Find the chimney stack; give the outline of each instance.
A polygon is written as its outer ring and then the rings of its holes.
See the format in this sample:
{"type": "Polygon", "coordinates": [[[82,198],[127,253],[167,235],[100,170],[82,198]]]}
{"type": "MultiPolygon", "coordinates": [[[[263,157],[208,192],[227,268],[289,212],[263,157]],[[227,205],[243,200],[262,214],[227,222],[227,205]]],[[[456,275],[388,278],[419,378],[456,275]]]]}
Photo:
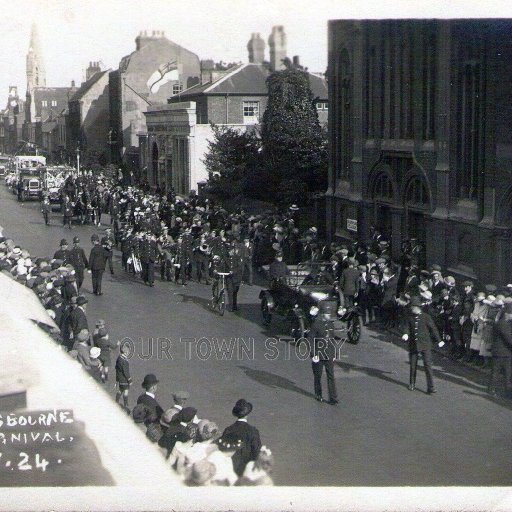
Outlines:
{"type": "Polygon", "coordinates": [[[259,33],[253,33],[249,41],[247,46],[249,57],[249,63],[252,63],[261,65],[264,61],[265,47],[265,42],[261,37],[259,33]]]}
{"type": "Polygon", "coordinates": [[[286,46],[287,41],[283,26],[274,26],[268,40],[270,52],[270,68],[271,72],[286,69],[282,61],[286,58],[287,51],[286,46]]]}
{"type": "Polygon", "coordinates": [[[93,77],[96,73],[101,72],[101,68],[99,64],[99,61],[89,61],[89,66],[86,70],[86,78],[85,76],[86,81],[87,81],[93,77]]]}

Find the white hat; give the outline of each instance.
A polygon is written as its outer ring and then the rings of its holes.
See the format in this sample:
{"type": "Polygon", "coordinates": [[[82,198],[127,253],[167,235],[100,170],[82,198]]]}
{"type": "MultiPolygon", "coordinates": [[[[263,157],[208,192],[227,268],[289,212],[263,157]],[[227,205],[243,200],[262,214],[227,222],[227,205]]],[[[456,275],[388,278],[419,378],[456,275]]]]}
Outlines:
{"type": "Polygon", "coordinates": [[[101,348],[97,347],[91,347],[90,351],[90,355],[91,359],[97,359],[99,356],[101,352],[101,348]]]}
{"type": "Polygon", "coordinates": [[[309,311],[310,315],[312,316],[316,316],[319,312],[319,308],[316,306],[312,306],[309,311]]]}

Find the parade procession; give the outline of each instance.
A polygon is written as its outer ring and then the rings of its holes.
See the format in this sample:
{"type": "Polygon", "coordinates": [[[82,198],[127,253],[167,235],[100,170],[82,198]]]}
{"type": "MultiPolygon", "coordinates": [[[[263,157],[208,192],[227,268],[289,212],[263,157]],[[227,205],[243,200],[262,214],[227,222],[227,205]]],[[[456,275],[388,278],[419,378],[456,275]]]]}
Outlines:
{"type": "MultiPolygon", "coordinates": [[[[25,96],[12,85],[0,121],[0,361],[0,488],[118,488],[97,509],[131,509],[127,487],[162,501],[156,508],[195,509],[183,488],[212,487],[211,507],[237,509],[227,499],[243,486],[242,501],[252,510],[260,498],[249,488],[260,485],[276,499],[276,509],[337,508],[329,491],[323,504],[316,491],[351,488],[498,488],[511,486],[512,364],[512,169],[506,112],[512,104],[510,76],[512,20],[506,19],[346,19],[330,7],[325,13],[323,53],[287,56],[289,49],[302,48],[295,21],[283,14],[286,25],[253,25],[254,32],[232,39],[237,48],[220,60],[218,46],[192,46],[183,31],[141,30],[124,55],[105,51],[105,61],[89,61],[81,83],[50,88],[55,66],[47,65],[52,45],[38,0],[30,0],[39,16],[29,20],[23,45],[25,96]],[[272,487],[311,489],[303,504],[272,493],[272,487]]],[[[54,507],[80,509],[84,504],[62,493],[54,507]]],[[[394,509],[391,495],[382,497],[382,508],[394,509]]],[[[461,508],[470,494],[452,495],[461,508]]],[[[96,40],[89,52],[100,52],[103,46],[96,40]]],[[[154,0],[169,15],[171,6],[154,0]]]]}

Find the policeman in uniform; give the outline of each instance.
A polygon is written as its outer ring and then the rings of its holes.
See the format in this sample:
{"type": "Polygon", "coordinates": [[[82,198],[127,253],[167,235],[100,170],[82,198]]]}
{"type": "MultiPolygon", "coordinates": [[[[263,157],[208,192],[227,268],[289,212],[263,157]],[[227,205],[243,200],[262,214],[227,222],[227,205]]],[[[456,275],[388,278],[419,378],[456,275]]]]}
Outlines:
{"type": "Polygon", "coordinates": [[[338,358],[337,350],[334,340],[334,325],[333,321],[335,317],[333,309],[336,304],[329,302],[321,301],[318,306],[313,306],[310,311],[310,314],[315,317],[309,333],[309,337],[312,361],[312,367],[314,378],[315,399],[323,403],[321,379],[324,367],[326,372],[329,397],[328,404],[335,405],[339,403],[334,375],[334,361],[338,358]]]}
{"type": "Polygon", "coordinates": [[[73,267],[75,271],[77,288],[80,290],[84,279],[84,270],[88,268],[88,261],[84,251],[80,246],[80,240],[76,235],[73,239],[73,247],[69,253],[68,261],[73,267]]]}
{"type": "Polygon", "coordinates": [[[66,265],[69,261],[70,252],[68,248],[68,243],[66,239],[62,239],[60,242],[60,249],[56,251],[54,255],[54,259],[62,260],[63,261],[63,265],[66,265]]]}
{"type": "Polygon", "coordinates": [[[421,300],[418,296],[413,296],[410,303],[411,309],[411,313],[406,323],[406,333],[403,334],[402,339],[409,342],[410,377],[409,390],[413,391],[415,388],[418,357],[421,355],[423,358],[427,382],[427,393],[430,394],[436,393],[433,380],[432,361],[432,340],[436,341],[441,347],[443,343],[441,339],[439,332],[433,320],[428,313],[423,312],[421,300]]]}

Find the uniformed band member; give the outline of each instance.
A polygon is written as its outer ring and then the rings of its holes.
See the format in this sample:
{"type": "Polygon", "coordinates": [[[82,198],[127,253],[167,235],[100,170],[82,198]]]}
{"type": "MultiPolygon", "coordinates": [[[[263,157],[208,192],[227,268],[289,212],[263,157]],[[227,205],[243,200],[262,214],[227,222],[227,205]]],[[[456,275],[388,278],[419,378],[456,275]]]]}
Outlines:
{"type": "Polygon", "coordinates": [[[334,361],[337,357],[337,349],[334,338],[334,327],[333,320],[335,316],[333,309],[333,304],[324,301],[319,303],[319,307],[313,306],[310,311],[310,314],[315,317],[309,333],[309,337],[312,361],[312,367],[314,378],[314,384],[315,398],[320,402],[324,402],[321,381],[323,370],[325,368],[326,373],[329,397],[328,404],[335,405],[339,403],[335,381],[334,372],[334,361]]]}
{"type": "Polygon", "coordinates": [[[430,394],[436,393],[433,377],[432,364],[432,340],[439,344],[443,344],[438,330],[433,320],[428,313],[422,312],[422,303],[419,297],[413,296],[410,303],[411,313],[406,323],[406,333],[403,334],[402,339],[409,342],[410,377],[409,384],[409,390],[413,391],[415,388],[418,357],[421,355],[423,359],[427,381],[427,393],[430,394]]]}
{"type": "Polygon", "coordinates": [[[142,266],[142,276],[144,283],[152,287],[154,286],[154,265],[157,259],[158,253],[158,247],[155,235],[151,234],[145,237],[142,241],[140,249],[140,259],[142,266]]]}
{"type": "Polygon", "coordinates": [[[106,228],[106,232],[105,236],[101,240],[101,244],[108,254],[108,258],[107,259],[109,267],[110,272],[113,276],[114,272],[113,267],[113,248],[115,245],[115,240],[110,227],[106,228]]]}

